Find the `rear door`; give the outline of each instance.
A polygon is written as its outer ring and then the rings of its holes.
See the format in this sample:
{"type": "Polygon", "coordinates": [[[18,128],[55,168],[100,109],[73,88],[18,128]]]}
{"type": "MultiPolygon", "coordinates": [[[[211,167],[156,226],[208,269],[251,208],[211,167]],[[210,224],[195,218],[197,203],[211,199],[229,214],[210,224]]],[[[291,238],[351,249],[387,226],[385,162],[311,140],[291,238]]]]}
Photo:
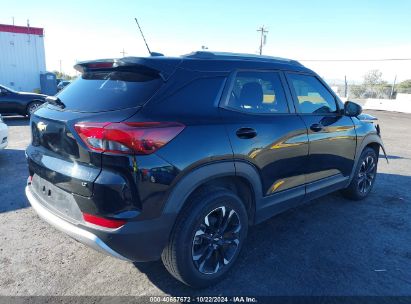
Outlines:
{"type": "Polygon", "coordinates": [[[309,199],[310,194],[322,189],[335,186],[334,183],[343,183],[350,175],[354,162],[354,158],[356,146],[356,134],[353,122],[350,117],[344,116],[334,95],[327,87],[317,76],[308,74],[294,73],[286,73],[288,82],[297,112],[303,120],[308,130],[309,148],[309,160],[306,169],[307,197],[309,199]]]}
{"type": "Polygon", "coordinates": [[[231,142],[235,160],[252,164],[258,172],[262,180],[263,196],[267,198],[257,209],[266,210],[285,200],[293,199],[297,202],[302,199],[305,193],[304,181],[305,167],[308,157],[308,145],[307,132],[304,122],[295,112],[289,97],[284,89],[284,77],[281,72],[273,71],[238,71],[231,76],[231,84],[221,110],[221,114],[226,124],[229,137],[231,142]]]}

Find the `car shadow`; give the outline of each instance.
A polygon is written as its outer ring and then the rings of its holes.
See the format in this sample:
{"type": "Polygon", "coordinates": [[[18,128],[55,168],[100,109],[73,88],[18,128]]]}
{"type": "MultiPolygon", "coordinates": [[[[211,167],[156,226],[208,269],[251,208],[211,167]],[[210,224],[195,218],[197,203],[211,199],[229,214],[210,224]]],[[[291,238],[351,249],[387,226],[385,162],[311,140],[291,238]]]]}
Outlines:
{"type": "MultiPolygon", "coordinates": [[[[391,155],[387,155],[387,157],[389,160],[392,159],[409,159],[404,157],[399,156],[391,155]]],[[[385,159],[385,156],[383,155],[379,155],[380,160],[381,159],[385,159]]]]}
{"type": "Polygon", "coordinates": [[[154,285],[165,293],[173,296],[196,295],[248,295],[252,296],[265,295],[285,296],[290,295],[386,295],[409,294],[411,290],[408,283],[411,279],[411,243],[409,237],[411,230],[411,193],[406,191],[411,183],[411,176],[379,173],[375,186],[368,198],[360,202],[347,200],[337,192],[290,210],[256,226],[250,227],[247,240],[238,261],[225,280],[214,286],[201,290],[191,289],[172,278],[160,261],[147,263],[134,263],[135,267],[146,275],[154,285]],[[388,275],[382,275],[381,269],[388,271],[388,275]]]}
{"type": "Polygon", "coordinates": [[[30,122],[30,120],[28,117],[22,116],[2,116],[4,121],[5,122],[7,126],[28,126],[30,122]]]}
{"type": "Polygon", "coordinates": [[[0,151],[0,213],[16,210],[28,207],[29,205],[25,195],[25,187],[28,173],[24,150],[6,149],[0,151]]]}

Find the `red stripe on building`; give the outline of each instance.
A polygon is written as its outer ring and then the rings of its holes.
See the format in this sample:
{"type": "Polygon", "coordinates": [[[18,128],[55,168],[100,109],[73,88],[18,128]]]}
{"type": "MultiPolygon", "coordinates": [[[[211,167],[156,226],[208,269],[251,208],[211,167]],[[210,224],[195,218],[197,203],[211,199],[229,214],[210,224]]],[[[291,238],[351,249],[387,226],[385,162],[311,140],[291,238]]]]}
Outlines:
{"type": "Polygon", "coordinates": [[[12,25],[0,24],[0,32],[6,32],[22,34],[42,35],[44,34],[44,29],[42,28],[31,27],[23,26],[16,26],[12,25]]]}

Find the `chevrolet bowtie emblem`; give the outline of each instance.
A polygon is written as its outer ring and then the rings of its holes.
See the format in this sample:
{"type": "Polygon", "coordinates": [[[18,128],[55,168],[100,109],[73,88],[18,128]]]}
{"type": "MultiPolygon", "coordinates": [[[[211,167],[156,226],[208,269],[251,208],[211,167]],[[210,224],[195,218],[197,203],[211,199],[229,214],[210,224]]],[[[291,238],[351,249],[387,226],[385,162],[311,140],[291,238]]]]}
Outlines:
{"type": "Polygon", "coordinates": [[[37,122],[37,127],[39,131],[45,131],[47,127],[47,126],[48,125],[43,122],[39,122],[38,124],[37,122]]]}

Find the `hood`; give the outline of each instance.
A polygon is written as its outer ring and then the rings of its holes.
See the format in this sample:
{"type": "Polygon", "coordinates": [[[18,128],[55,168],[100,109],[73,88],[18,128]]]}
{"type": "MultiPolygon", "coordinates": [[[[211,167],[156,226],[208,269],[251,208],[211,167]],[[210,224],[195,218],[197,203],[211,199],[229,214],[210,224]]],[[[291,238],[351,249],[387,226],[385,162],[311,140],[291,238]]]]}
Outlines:
{"type": "Polygon", "coordinates": [[[41,94],[30,92],[19,92],[20,95],[26,96],[35,97],[39,98],[44,99],[48,96],[47,95],[41,94]]]}
{"type": "Polygon", "coordinates": [[[359,115],[358,114],[357,118],[362,121],[370,122],[374,122],[378,120],[379,119],[374,116],[369,114],[363,113],[359,115]]]}

